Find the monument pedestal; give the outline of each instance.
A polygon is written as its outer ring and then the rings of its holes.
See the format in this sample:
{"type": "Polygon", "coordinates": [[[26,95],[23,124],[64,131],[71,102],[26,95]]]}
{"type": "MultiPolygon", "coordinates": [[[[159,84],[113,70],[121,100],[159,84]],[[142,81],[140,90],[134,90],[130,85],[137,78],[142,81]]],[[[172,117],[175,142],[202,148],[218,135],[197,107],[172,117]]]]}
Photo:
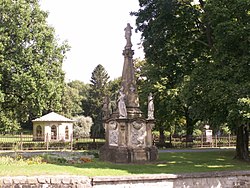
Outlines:
{"type": "Polygon", "coordinates": [[[153,161],[157,160],[158,154],[157,148],[154,146],[146,148],[136,148],[120,147],[110,146],[104,145],[100,150],[100,159],[104,161],[108,161],[116,163],[140,163],[153,161]]]}
{"type": "Polygon", "coordinates": [[[152,133],[151,131],[154,125],[154,120],[145,120],[142,118],[137,118],[135,119],[109,119],[104,123],[106,132],[106,142],[104,146],[100,150],[100,159],[104,161],[108,161],[118,163],[135,163],[155,161],[158,156],[158,151],[156,147],[152,145],[152,133]]]}

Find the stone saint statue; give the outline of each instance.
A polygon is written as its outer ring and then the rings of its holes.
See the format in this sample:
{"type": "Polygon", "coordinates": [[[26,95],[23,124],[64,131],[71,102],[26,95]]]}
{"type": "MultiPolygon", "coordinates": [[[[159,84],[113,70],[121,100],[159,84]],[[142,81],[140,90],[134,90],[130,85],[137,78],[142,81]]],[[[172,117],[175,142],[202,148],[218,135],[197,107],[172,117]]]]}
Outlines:
{"type": "Polygon", "coordinates": [[[123,92],[123,86],[119,91],[118,102],[119,118],[127,118],[127,111],[125,101],[125,94],[123,92]]]}
{"type": "Polygon", "coordinates": [[[148,119],[154,119],[154,109],[153,96],[151,92],[148,97],[148,119]]]}
{"type": "Polygon", "coordinates": [[[132,33],[131,29],[132,31],[133,27],[131,27],[129,23],[127,23],[127,27],[124,29],[125,33],[125,37],[127,41],[126,47],[131,48],[132,46],[131,39],[132,33]]]}
{"type": "Polygon", "coordinates": [[[102,111],[103,115],[103,119],[105,119],[109,118],[111,113],[110,106],[109,98],[106,96],[103,98],[103,106],[102,111]]]}

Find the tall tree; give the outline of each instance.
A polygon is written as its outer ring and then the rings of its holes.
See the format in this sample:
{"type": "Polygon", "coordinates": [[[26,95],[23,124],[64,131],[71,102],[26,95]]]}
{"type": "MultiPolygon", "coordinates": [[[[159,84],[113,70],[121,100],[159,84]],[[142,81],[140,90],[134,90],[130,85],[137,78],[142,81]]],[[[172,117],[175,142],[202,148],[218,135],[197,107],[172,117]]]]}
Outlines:
{"type": "Polygon", "coordinates": [[[87,100],[88,92],[89,88],[89,84],[85,84],[77,79],[66,84],[64,91],[63,99],[62,104],[63,107],[62,108],[63,113],[69,117],[75,117],[73,116],[83,115],[85,110],[87,111],[87,107],[85,107],[83,103],[87,100]]]}
{"type": "Polygon", "coordinates": [[[91,82],[90,87],[88,99],[89,99],[89,114],[84,114],[92,117],[93,121],[93,125],[91,131],[91,136],[94,137],[104,137],[104,130],[102,122],[102,110],[104,98],[109,95],[108,88],[108,82],[110,77],[104,67],[100,64],[93,70],[92,75],[90,82],[91,82]]]}
{"type": "Polygon", "coordinates": [[[120,77],[118,78],[117,78],[113,80],[109,81],[108,85],[109,97],[109,102],[110,104],[109,103],[110,113],[111,113],[117,110],[117,104],[118,92],[120,88],[121,84],[121,77],[120,77]]]}
{"type": "Polygon", "coordinates": [[[62,63],[68,48],[67,43],[59,45],[55,36],[54,29],[49,26],[46,21],[48,14],[40,9],[38,0],[22,0],[18,1],[6,0],[0,0],[0,79],[0,91],[2,98],[0,105],[1,112],[0,115],[0,126],[2,131],[11,131],[20,128],[20,124],[23,124],[37,116],[41,115],[42,113],[54,110],[58,112],[61,108],[62,93],[64,85],[64,73],[62,70],[62,63]]]}
{"type": "Polygon", "coordinates": [[[64,94],[62,100],[62,111],[65,116],[69,117],[73,117],[79,115],[83,113],[82,108],[82,104],[81,102],[83,97],[79,94],[79,90],[75,89],[77,88],[70,87],[67,83],[64,89],[64,94]]]}
{"type": "Polygon", "coordinates": [[[248,103],[243,101],[248,101],[249,97],[249,81],[250,75],[249,70],[249,24],[250,16],[249,12],[250,0],[223,0],[219,1],[209,0],[201,0],[196,4],[191,0],[169,0],[165,1],[157,0],[140,1],[141,8],[138,12],[133,14],[137,16],[137,29],[143,32],[143,45],[145,50],[146,56],[148,75],[149,81],[158,87],[159,95],[159,99],[163,98],[162,104],[166,107],[175,100],[164,96],[168,96],[169,91],[174,90],[181,91],[178,97],[181,105],[190,109],[187,114],[192,118],[197,118],[204,121],[208,121],[214,128],[226,123],[228,125],[237,132],[237,138],[236,157],[241,159],[248,160],[248,129],[249,121],[247,107],[248,103]],[[165,100],[169,98],[169,102],[165,100]]]}
{"type": "Polygon", "coordinates": [[[212,124],[217,126],[223,123],[227,123],[237,134],[236,158],[245,160],[249,160],[248,151],[248,138],[249,124],[250,120],[248,115],[249,111],[248,104],[250,89],[250,67],[249,63],[250,59],[250,44],[249,40],[250,24],[250,13],[249,15],[250,4],[250,0],[240,0],[230,1],[222,0],[218,2],[208,0],[204,6],[207,13],[207,17],[210,21],[211,27],[213,34],[213,39],[212,60],[208,63],[200,65],[193,73],[191,81],[192,86],[190,89],[196,102],[194,109],[196,111],[196,115],[209,120],[212,124]]]}
{"type": "Polygon", "coordinates": [[[156,124],[159,128],[161,137],[164,138],[163,134],[166,124],[165,122],[176,122],[176,118],[186,117],[187,135],[192,135],[193,130],[193,126],[196,120],[193,120],[190,112],[191,108],[190,109],[191,102],[185,99],[183,95],[179,95],[182,87],[186,81],[188,75],[190,75],[196,64],[200,59],[206,59],[207,51],[209,50],[209,46],[205,40],[206,36],[204,29],[204,25],[200,19],[202,12],[201,7],[193,4],[191,0],[186,1],[180,0],[168,0],[164,1],[160,0],[139,0],[140,10],[131,14],[137,16],[136,22],[138,30],[142,32],[143,47],[145,52],[146,62],[143,69],[145,74],[142,76],[147,78],[144,82],[148,86],[143,88],[150,88],[155,94],[156,111],[155,111],[157,120],[156,124]]]}
{"type": "Polygon", "coordinates": [[[79,95],[86,99],[89,88],[89,84],[85,84],[84,82],[77,80],[75,80],[70,82],[69,81],[68,86],[71,86],[69,87],[74,88],[78,90],[79,91],[79,95]]]}

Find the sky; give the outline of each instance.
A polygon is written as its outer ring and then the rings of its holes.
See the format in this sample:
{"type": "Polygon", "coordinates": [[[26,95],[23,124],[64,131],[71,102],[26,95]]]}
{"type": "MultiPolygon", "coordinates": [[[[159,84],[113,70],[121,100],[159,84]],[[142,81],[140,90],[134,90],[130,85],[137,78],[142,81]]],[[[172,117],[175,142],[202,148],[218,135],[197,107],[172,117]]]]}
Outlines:
{"type": "Polygon", "coordinates": [[[112,80],[121,76],[124,59],[122,52],[126,44],[125,34],[124,29],[129,22],[133,28],[132,41],[134,53],[134,58],[144,58],[143,50],[139,44],[141,35],[140,33],[135,33],[135,21],[136,17],[129,15],[130,11],[139,11],[139,2],[136,0],[40,0],[41,9],[50,13],[47,19],[48,24],[55,29],[56,36],[59,40],[59,44],[63,41],[68,41],[68,43],[71,47],[70,51],[66,54],[67,58],[63,61],[63,69],[66,74],[66,81],[80,80],[86,83],[90,83],[91,75],[95,67],[100,64],[104,67],[112,80]]]}

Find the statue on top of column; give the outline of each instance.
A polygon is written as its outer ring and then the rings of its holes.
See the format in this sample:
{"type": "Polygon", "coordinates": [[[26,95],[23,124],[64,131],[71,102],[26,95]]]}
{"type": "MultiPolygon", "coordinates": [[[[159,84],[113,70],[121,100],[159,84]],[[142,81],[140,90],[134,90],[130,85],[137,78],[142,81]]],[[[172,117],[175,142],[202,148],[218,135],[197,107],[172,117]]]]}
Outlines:
{"type": "Polygon", "coordinates": [[[125,37],[127,41],[127,43],[125,47],[127,50],[127,48],[131,48],[132,46],[131,39],[132,33],[131,29],[132,31],[133,27],[131,27],[129,23],[127,23],[127,27],[124,29],[125,33],[125,37]]]}

